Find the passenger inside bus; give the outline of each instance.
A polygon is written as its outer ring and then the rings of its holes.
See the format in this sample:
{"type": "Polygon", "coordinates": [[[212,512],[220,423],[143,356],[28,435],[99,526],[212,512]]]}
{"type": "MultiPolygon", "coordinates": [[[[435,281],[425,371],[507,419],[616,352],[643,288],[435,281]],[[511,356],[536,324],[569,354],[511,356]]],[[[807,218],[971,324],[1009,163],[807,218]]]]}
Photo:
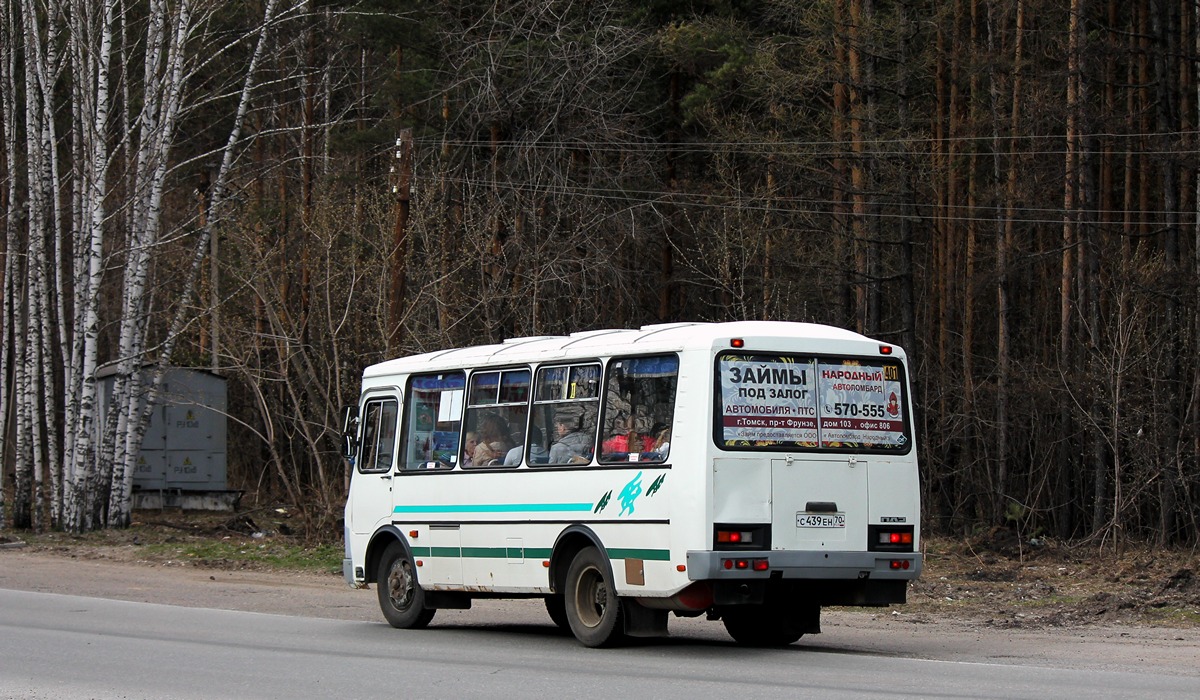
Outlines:
{"type": "Polygon", "coordinates": [[[556,442],[551,446],[549,454],[549,464],[586,463],[590,461],[592,448],[592,437],[579,429],[579,418],[573,414],[565,413],[557,413],[554,418],[554,425],[557,437],[556,442]]]}
{"type": "MultiPolygon", "coordinates": [[[[530,464],[545,464],[548,460],[549,454],[544,445],[544,439],[541,429],[534,424],[530,429],[530,455],[529,460],[530,464]]],[[[513,466],[520,465],[523,457],[524,445],[520,444],[509,450],[504,460],[504,466],[513,466]]]]}
{"type": "Polygon", "coordinates": [[[478,430],[478,443],[472,458],[472,466],[487,466],[500,464],[513,446],[507,422],[498,414],[489,412],[482,416],[478,430]]]}
{"type": "Polygon", "coordinates": [[[611,433],[602,443],[602,454],[607,455],[625,454],[630,451],[629,444],[632,433],[632,420],[622,411],[614,421],[611,433]]]}
{"type": "Polygon", "coordinates": [[[670,428],[657,423],[654,428],[654,435],[652,451],[658,455],[660,459],[665,458],[669,451],[670,445],[670,437],[671,433],[670,428]]]}
{"type": "Polygon", "coordinates": [[[468,431],[465,436],[462,460],[460,465],[465,467],[474,466],[473,457],[478,445],[478,439],[476,431],[468,431]]]}

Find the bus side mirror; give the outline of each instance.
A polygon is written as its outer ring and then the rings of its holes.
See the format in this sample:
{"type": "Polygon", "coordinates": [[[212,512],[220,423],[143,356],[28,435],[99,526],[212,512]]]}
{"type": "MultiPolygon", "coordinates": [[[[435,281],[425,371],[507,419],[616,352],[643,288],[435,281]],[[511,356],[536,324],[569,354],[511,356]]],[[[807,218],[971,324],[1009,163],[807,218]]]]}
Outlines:
{"type": "Polygon", "coordinates": [[[341,417],[342,456],[348,459],[352,458],[355,453],[357,445],[357,431],[358,421],[357,406],[346,406],[342,408],[341,417]]]}

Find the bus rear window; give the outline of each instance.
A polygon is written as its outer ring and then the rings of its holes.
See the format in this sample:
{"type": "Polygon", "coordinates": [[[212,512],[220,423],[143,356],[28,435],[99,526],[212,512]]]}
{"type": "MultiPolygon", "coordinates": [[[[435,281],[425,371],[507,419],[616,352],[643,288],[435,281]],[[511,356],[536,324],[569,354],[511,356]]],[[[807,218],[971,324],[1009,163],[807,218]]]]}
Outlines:
{"type": "Polygon", "coordinates": [[[900,362],[882,359],[810,357],[775,354],[723,354],[717,358],[717,373],[716,444],[727,449],[774,449],[904,453],[910,449],[909,421],[907,417],[904,374],[900,362]]]}

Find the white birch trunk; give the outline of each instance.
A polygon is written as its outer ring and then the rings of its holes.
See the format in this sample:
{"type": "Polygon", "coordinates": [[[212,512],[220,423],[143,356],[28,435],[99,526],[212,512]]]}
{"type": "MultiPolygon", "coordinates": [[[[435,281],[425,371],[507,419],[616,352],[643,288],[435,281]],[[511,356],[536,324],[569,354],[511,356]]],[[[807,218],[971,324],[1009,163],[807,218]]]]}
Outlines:
{"type": "MultiPolygon", "coordinates": [[[[1193,312],[1193,328],[1194,338],[1193,353],[1200,353],[1200,169],[1195,174],[1194,188],[1195,192],[1194,206],[1196,210],[1196,216],[1193,232],[1193,282],[1195,297],[1198,301],[1193,312]]],[[[1200,365],[1193,370],[1193,378],[1191,412],[1194,428],[1193,441],[1193,449],[1200,452],[1200,365]]],[[[1200,0],[1196,0],[1193,5],[1194,33],[1194,54],[1197,58],[1194,62],[1195,75],[1200,76],[1200,0]]],[[[1195,95],[1196,110],[1200,110],[1200,80],[1196,80],[1195,95]]]]}
{"type": "MultiPolygon", "coordinates": [[[[84,495],[88,486],[95,482],[90,473],[95,467],[96,370],[98,358],[100,285],[102,276],[102,262],[109,155],[107,133],[109,117],[109,73],[111,64],[115,0],[104,0],[95,42],[87,42],[99,47],[91,61],[77,50],[76,75],[89,78],[76,82],[81,86],[79,100],[85,104],[84,114],[92,116],[89,124],[82,118],[80,140],[87,157],[79,187],[81,212],[79,241],[73,263],[75,274],[75,335],[66,377],[65,423],[68,427],[64,449],[64,526],[73,531],[88,530],[92,522],[84,495]]],[[[78,37],[90,37],[92,27],[81,24],[76,31],[78,37]]],[[[87,6],[89,0],[81,0],[80,5],[87,6]]]]}
{"type": "MultiPolygon", "coordinates": [[[[164,370],[169,363],[176,343],[186,321],[187,308],[196,288],[209,240],[218,221],[226,187],[255,82],[255,75],[274,15],[277,0],[267,0],[255,49],[245,75],[235,120],[222,155],[222,163],[212,187],[205,224],[195,245],[191,268],[171,326],[159,354],[158,365],[142,403],[139,396],[131,395],[128,403],[129,419],[124,428],[126,437],[123,464],[119,463],[113,474],[113,499],[110,504],[109,525],[124,525],[129,521],[133,473],[140,454],[140,445],[155,405],[164,370]]],[[[169,117],[166,121],[171,129],[180,105],[179,91],[182,87],[182,59],[172,60],[174,80],[167,100],[169,117]]],[[[160,199],[150,202],[151,220],[157,215],[160,203],[160,199]]],[[[140,386],[140,377],[130,384],[140,386]]],[[[182,40],[182,34],[177,34],[177,42],[182,40]]],[[[181,21],[176,29],[183,30],[181,21]]]]}
{"type": "MultiPolygon", "coordinates": [[[[49,217],[37,255],[39,267],[34,288],[36,304],[31,304],[30,311],[38,322],[36,362],[37,374],[32,377],[40,390],[41,401],[36,404],[35,437],[34,445],[38,447],[35,454],[36,484],[42,485],[39,479],[49,478],[50,484],[48,493],[51,517],[55,523],[61,510],[61,457],[54,378],[54,347],[65,347],[63,335],[64,300],[51,291],[63,288],[63,244],[67,237],[67,221],[63,208],[62,181],[59,157],[57,125],[55,115],[57,111],[56,94],[63,64],[59,52],[59,38],[65,16],[62,0],[51,0],[44,3],[46,10],[43,60],[37,63],[36,74],[40,89],[40,107],[43,111],[42,124],[43,163],[44,198],[49,217]]],[[[39,495],[34,502],[39,504],[43,501],[39,495]]]]}
{"type": "Polygon", "coordinates": [[[141,360],[145,353],[149,311],[146,293],[151,251],[157,242],[162,210],[162,198],[181,95],[187,34],[192,30],[189,2],[180,2],[173,18],[165,2],[156,2],[157,12],[151,23],[153,51],[148,53],[143,80],[145,85],[155,85],[158,89],[147,94],[145,119],[139,123],[140,149],[135,195],[142,201],[142,216],[135,220],[126,271],[121,332],[121,375],[125,381],[125,392],[114,396],[124,420],[119,423],[107,521],[110,526],[126,526],[129,520],[132,482],[144,427],[140,425],[143,405],[150,409],[150,402],[143,398],[141,360]],[[165,35],[169,20],[174,31],[171,36],[165,35]],[[161,60],[165,48],[166,58],[161,60]]]}
{"type": "MultiPolygon", "coordinates": [[[[184,109],[190,71],[212,58],[195,50],[199,42],[217,36],[203,30],[221,3],[200,4],[208,14],[196,15],[196,0],[0,0],[0,88],[9,202],[21,202],[28,214],[22,219],[6,215],[4,236],[5,254],[0,279],[4,295],[0,317],[0,370],[13,372],[0,385],[0,462],[9,456],[16,463],[14,525],[40,528],[47,505],[53,522],[73,531],[129,523],[132,480],[161,373],[144,380],[152,299],[151,261],[167,223],[164,211],[178,120],[184,109]],[[100,293],[108,248],[123,256],[115,386],[105,426],[96,425],[99,395],[95,376],[99,359],[100,293]],[[115,185],[127,202],[122,213],[110,210],[114,190],[110,166],[115,155],[125,158],[124,181],[115,185]],[[129,21],[139,22],[133,46],[144,54],[141,73],[130,63],[129,21]],[[120,74],[122,112],[113,125],[111,87],[120,74]],[[107,240],[119,215],[124,225],[124,250],[107,240]],[[49,481],[48,497],[43,495],[43,480],[49,481]],[[114,125],[123,137],[114,143],[114,125]]],[[[185,323],[206,247],[217,224],[256,73],[279,0],[268,0],[228,141],[184,293],[157,356],[160,368],[168,362],[185,323]]],[[[10,520],[0,504],[0,526],[10,520]]]]}
{"type": "MultiPolygon", "coordinates": [[[[17,202],[17,109],[16,100],[17,48],[19,44],[15,31],[12,3],[8,0],[0,0],[0,119],[3,123],[3,136],[5,147],[5,171],[11,175],[7,180],[7,202],[17,202]]],[[[18,256],[12,252],[19,249],[17,221],[15,216],[4,216],[5,251],[0,289],[3,299],[0,308],[0,339],[15,338],[14,321],[18,256]]],[[[0,380],[0,465],[8,465],[8,456],[12,445],[10,439],[10,401],[13,395],[11,382],[0,380]]],[[[0,530],[9,526],[6,502],[2,495],[6,492],[4,479],[7,469],[0,466],[0,530]]],[[[6,376],[12,360],[11,343],[0,341],[0,374],[6,376]]]]}
{"type": "Polygon", "coordinates": [[[15,385],[18,392],[19,412],[17,469],[22,501],[18,507],[28,507],[28,525],[36,530],[42,527],[42,487],[45,471],[42,429],[46,410],[42,393],[42,342],[44,307],[47,236],[52,235],[49,199],[52,191],[51,160],[49,153],[53,149],[43,95],[50,71],[46,63],[47,55],[42,46],[43,32],[36,4],[26,0],[21,12],[25,54],[25,112],[28,194],[28,243],[24,285],[25,303],[19,338],[21,349],[14,360],[20,368],[20,380],[15,385]]]}

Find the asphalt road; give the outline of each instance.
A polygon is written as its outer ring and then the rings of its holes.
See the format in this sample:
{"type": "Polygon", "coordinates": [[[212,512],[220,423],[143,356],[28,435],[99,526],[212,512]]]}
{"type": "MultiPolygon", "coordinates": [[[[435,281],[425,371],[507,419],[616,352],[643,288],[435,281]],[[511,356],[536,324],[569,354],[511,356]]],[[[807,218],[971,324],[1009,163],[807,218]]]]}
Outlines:
{"type": "Polygon", "coordinates": [[[91,698],[490,698],[672,698],[887,697],[1019,698],[1114,697],[1197,698],[1200,694],[1200,676],[1128,671],[1079,670],[997,662],[973,663],[904,657],[862,649],[827,649],[804,642],[779,650],[746,649],[688,628],[672,638],[615,650],[589,650],[541,622],[471,626],[446,623],[421,631],[398,631],[378,622],[327,619],[188,607],[0,589],[0,698],[64,699],[91,698]]]}

